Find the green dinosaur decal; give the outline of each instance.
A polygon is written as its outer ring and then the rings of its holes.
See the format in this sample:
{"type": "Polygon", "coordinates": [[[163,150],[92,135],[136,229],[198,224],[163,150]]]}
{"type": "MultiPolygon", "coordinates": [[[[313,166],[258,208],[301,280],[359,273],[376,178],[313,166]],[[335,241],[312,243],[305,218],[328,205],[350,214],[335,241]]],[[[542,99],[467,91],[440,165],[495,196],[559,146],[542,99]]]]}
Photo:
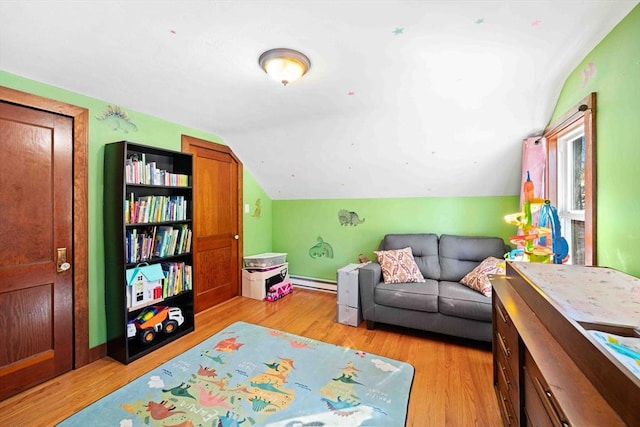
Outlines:
{"type": "Polygon", "coordinates": [[[138,128],[130,119],[125,111],[121,110],[120,107],[108,105],[106,110],[99,116],[95,116],[97,120],[106,122],[110,126],[113,131],[120,130],[125,133],[128,133],[130,131],[137,132],[138,128]]]}
{"type": "Polygon", "coordinates": [[[261,199],[259,198],[255,200],[255,205],[253,214],[251,216],[259,219],[261,216],[261,199]]]}
{"type": "Polygon", "coordinates": [[[324,240],[320,237],[317,238],[318,243],[309,249],[309,254],[311,258],[318,258],[322,257],[333,258],[334,256],[332,247],[329,243],[322,241],[324,240]]]}

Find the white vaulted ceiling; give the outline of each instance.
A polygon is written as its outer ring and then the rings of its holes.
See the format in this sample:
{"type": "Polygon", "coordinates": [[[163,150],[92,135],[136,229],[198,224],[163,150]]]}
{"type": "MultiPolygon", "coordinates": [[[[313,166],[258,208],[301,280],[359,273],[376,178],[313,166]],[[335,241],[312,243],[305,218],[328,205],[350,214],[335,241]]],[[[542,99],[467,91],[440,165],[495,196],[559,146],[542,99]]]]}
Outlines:
{"type": "Polygon", "coordinates": [[[563,83],[570,72],[636,4],[637,0],[454,0],[446,1],[356,0],[86,1],[0,1],[0,69],[114,104],[221,136],[272,199],[507,195],[519,192],[521,140],[547,126],[563,83]],[[267,77],[257,64],[261,52],[276,47],[289,47],[305,53],[311,60],[311,70],[300,80],[284,88],[267,77]]]}

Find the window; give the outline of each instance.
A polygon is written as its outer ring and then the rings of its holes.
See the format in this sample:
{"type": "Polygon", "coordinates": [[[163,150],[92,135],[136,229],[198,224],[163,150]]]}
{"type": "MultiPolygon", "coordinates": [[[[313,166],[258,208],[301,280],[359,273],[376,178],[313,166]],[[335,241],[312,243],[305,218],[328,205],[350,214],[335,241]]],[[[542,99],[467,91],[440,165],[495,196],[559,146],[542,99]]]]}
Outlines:
{"type": "Polygon", "coordinates": [[[582,124],[574,130],[558,138],[557,145],[557,168],[558,172],[557,187],[557,208],[563,234],[569,245],[569,264],[585,265],[585,257],[584,225],[585,219],[585,157],[586,147],[584,133],[584,127],[582,124]]]}
{"type": "Polygon", "coordinates": [[[579,265],[596,265],[596,232],[595,213],[596,209],[595,148],[595,93],[593,93],[544,131],[548,144],[547,186],[551,203],[557,207],[561,223],[561,232],[569,246],[569,263],[579,265]]]}

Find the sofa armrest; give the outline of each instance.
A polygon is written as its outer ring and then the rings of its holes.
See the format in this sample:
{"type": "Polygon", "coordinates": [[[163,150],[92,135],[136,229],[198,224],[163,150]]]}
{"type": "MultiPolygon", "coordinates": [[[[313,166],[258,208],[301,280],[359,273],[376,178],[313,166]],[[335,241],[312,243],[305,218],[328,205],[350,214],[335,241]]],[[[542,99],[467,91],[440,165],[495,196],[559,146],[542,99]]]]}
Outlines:
{"type": "Polygon", "coordinates": [[[375,321],[374,305],[374,294],[375,288],[380,282],[382,277],[381,272],[381,268],[379,264],[375,262],[372,262],[359,269],[358,282],[359,280],[360,301],[363,317],[366,320],[375,321]]]}

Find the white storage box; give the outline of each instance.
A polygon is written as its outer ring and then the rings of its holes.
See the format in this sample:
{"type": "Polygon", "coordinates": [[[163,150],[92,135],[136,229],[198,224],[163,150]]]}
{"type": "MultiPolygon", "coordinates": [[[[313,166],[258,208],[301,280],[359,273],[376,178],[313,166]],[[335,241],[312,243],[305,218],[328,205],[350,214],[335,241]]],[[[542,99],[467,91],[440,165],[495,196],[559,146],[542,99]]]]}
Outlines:
{"type": "Polygon", "coordinates": [[[361,265],[359,264],[350,264],[337,270],[337,289],[338,293],[337,298],[337,303],[340,305],[345,305],[353,307],[359,307],[359,293],[358,274],[358,270],[361,265]]]}
{"type": "Polygon", "coordinates": [[[362,317],[361,310],[357,307],[351,307],[344,305],[337,305],[337,322],[343,324],[358,327],[362,321],[362,317]]]}
{"type": "Polygon", "coordinates": [[[285,264],[271,269],[242,269],[242,295],[253,299],[264,300],[269,287],[289,279],[288,272],[288,265],[286,262],[285,264]]]}
{"type": "Polygon", "coordinates": [[[244,257],[244,268],[265,268],[280,265],[285,263],[286,259],[287,253],[265,253],[249,256],[244,257]]]}
{"type": "Polygon", "coordinates": [[[350,264],[337,270],[337,309],[336,322],[357,327],[362,321],[362,315],[359,298],[359,268],[364,264],[350,264]]]}

